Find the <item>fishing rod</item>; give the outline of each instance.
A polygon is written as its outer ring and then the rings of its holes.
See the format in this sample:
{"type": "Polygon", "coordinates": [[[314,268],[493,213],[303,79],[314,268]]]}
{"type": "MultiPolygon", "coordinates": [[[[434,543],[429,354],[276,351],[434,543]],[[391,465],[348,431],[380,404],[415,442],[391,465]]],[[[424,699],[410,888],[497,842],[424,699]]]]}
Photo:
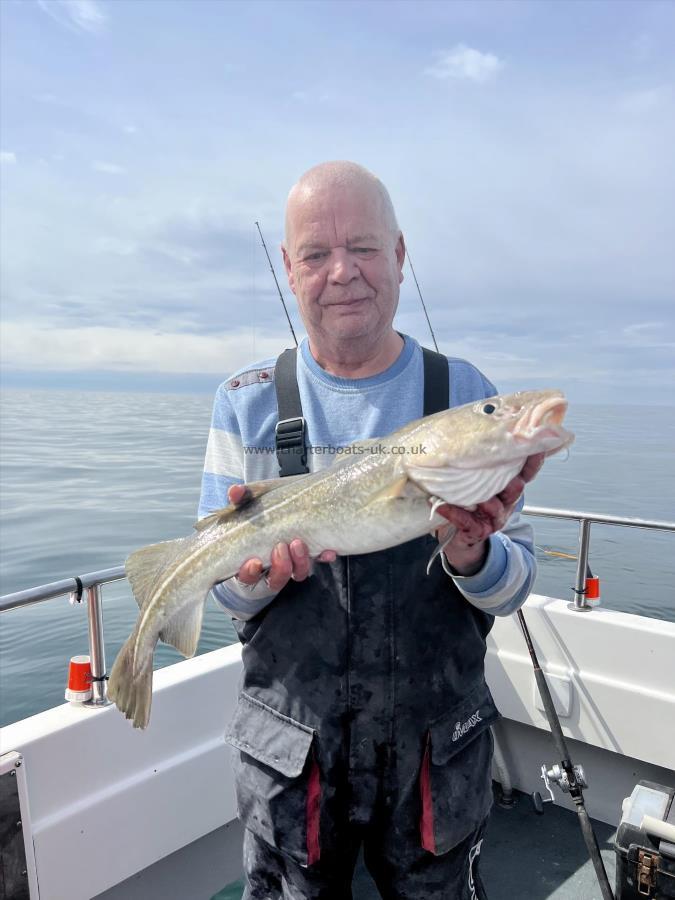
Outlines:
{"type": "Polygon", "coordinates": [[[297,348],[298,342],[286,305],[270,256],[264,239],[258,221],[254,221],[261,239],[262,245],[264,249],[279,295],[288,323],[292,335],[297,348]]]}
{"type": "Polygon", "coordinates": [[[573,763],[560,723],[545,675],[539,663],[522,610],[518,610],[517,615],[527,646],[534,670],[535,678],[555,746],[561,761],[548,770],[546,765],[542,766],[542,778],[550,797],[544,800],[538,792],[534,792],[532,796],[535,812],[540,815],[544,812],[544,803],[554,802],[554,795],[550,784],[555,783],[565,793],[569,793],[574,803],[585,843],[601,890],[603,900],[615,900],[613,894],[590,818],[586,809],[583,794],[583,788],[588,787],[582,767],[573,763]]]}
{"type": "MultiPolygon", "coordinates": [[[[532,796],[535,812],[543,815],[545,803],[556,802],[550,783],[556,784],[564,793],[569,793],[574,803],[582,833],[600,888],[603,900],[615,900],[591,821],[585,806],[583,789],[588,787],[582,767],[573,763],[560,723],[545,675],[539,663],[525,618],[521,609],[517,613],[519,623],[525,639],[533,667],[537,686],[540,695],[555,747],[560,758],[560,763],[548,769],[546,765],[542,766],[542,778],[550,797],[543,800],[539,792],[534,792],[532,796]]],[[[406,253],[436,350],[438,351],[438,347],[428,314],[409,254],[406,249],[406,253]]],[[[263,239],[263,244],[294,338],[297,342],[269,256],[263,239]]]]}
{"type": "Polygon", "coordinates": [[[422,294],[415,272],[409,252],[406,246],[406,256],[410,267],[420,300],[427,322],[429,328],[436,352],[440,352],[438,346],[422,294]]]}

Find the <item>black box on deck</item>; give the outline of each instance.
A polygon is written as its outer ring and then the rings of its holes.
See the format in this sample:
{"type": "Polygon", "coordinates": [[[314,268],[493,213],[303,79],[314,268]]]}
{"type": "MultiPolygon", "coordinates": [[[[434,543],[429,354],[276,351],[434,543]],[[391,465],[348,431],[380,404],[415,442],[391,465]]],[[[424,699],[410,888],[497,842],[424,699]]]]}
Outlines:
{"type": "Polygon", "coordinates": [[[616,900],[634,900],[675,898],[675,788],[641,780],[623,804],[623,813],[615,841],[616,857],[616,900]],[[659,836],[649,832],[648,827],[641,827],[645,815],[661,823],[667,823],[663,835],[659,836]],[[665,833],[673,829],[673,834],[665,833]]]}

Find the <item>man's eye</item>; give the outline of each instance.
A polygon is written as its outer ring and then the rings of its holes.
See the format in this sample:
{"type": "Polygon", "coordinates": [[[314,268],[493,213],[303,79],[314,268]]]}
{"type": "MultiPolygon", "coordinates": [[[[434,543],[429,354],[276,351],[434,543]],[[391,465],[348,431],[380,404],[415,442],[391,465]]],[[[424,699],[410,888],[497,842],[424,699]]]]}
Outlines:
{"type": "Polygon", "coordinates": [[[375,255],[377,251],[375,248],[363,247],[356,247],[352,249],[352,253],[353,252],[360,256],[369,258],[375,255]]]}
{"type": "Polygon", "coordinates": [[[322,260],[326,255],[325,251],[319,251],[309,254],[304,257],[304,261],[309,262],[314,262],[322,260]]]}

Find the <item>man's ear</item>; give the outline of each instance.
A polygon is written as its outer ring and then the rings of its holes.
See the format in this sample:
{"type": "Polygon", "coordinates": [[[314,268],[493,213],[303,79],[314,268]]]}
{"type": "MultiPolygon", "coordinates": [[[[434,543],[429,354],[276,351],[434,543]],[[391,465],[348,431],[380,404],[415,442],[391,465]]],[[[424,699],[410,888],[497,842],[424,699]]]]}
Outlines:
{"type": "Polygon", "coordinates": [[[405,261],[406,251],[403,234],[399,233],[398,239],[396,244],[395,251],[399,272],[399,284],[404,280],[403,267],[405,261]]]}
{"type": "Polygon", "coordinates": [[[292,292],[295,294],[295,278],[292,269],[290,257],[284,244],[282,244],[281,249],[283,260],[289,286],[292,292]]]}

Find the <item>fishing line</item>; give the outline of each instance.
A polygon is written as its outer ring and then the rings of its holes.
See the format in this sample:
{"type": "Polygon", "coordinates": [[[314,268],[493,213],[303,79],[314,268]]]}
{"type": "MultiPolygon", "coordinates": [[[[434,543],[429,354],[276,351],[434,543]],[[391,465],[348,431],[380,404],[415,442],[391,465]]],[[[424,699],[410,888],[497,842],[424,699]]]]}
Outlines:
{"type": "Polygon", "coordinates": [[[257,220],[255,224],[258,230],[262,243],[279,295],[288,323],[292,335],[296,346],[298,346],[298,341],[290,318],[282,292],[264,239],[258,222],[257,220]]]}
{"type": "Polygon", "coordinates": [[[550,556],[574,561],[578,560],[578,556],[561,551],[552,550],[540,545],[535,545],[535,548],[543,554],[550,556]]]}

